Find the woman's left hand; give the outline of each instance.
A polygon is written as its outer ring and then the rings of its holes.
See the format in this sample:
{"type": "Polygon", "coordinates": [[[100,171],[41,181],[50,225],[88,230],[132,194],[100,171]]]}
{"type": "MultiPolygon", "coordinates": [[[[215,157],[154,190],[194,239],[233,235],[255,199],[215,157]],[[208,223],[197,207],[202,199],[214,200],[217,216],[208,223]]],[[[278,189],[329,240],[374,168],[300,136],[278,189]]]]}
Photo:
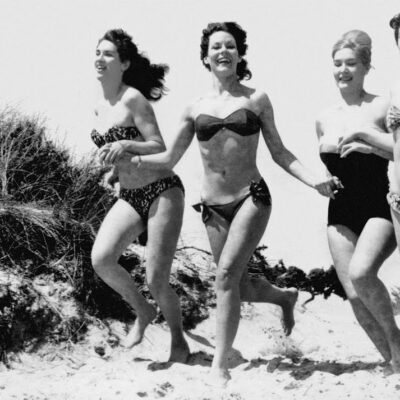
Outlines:
{"type": "Polygon", "coordinates": [[[361,139],[361,132],[357,131],[359,132],[355,132],[349,133],[339,138],[339,141],[337,146],[340,153],[341,151],[343,146],[352,142],[357,141],[361,139]]]}
{"type": "Polygon", "coordinates": [[[372,146],[365,142],[358,140],[351,142],[344,145],[339,149],[341,158],[343,158],[347,157],[350,153],[355,152],[363,153],[366,154],[370,154],[372,151],[372,146]]]}
{"type": "Polygon", "coordinates": [[[125,147],[123,141],[121,140],[122,141],[117,141],[112,143],[108,143],[102,147],[99,151],[99,154],[100,162],[107,165],[112,164],[124,153],[125,149],[125,147]]]}

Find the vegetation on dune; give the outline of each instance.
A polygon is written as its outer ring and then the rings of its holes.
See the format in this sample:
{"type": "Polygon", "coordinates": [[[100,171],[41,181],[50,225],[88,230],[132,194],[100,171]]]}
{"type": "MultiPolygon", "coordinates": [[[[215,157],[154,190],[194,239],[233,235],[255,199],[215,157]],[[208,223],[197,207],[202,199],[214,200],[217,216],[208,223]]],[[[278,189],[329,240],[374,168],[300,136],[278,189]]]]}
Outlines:
{"type": "MultiPolygon", "coordinates": [[[[0,181],[1,187],[0,210],[0,356],[5,360],[6,351],[19,349],[29,345],[31,349],[44,340],[79,340],[85,332],[87,324],[96,319],[116,318],[126,322],[134,321],[134,311],[112,290],[97,277],[90,263],[90,254],[95,234],[107,211],[115,201],[113,193],[101,184],[105,171],[90,157],[75,163],[66,149],[47,139],[45,126],[40,119],[25,116],[15,110],[7,109],[0,112],[0,181]]],[[[205,251],[191,247],[178,249],[174,261],[171,285],[180,297],[185,330],[191,329],[207,317],[209,308],[215,305],[215,295],[212,287],[214,277],[210,267],[212,263],[211,255],[205,251]]],[[[311,293],[312,297],[321,293],[326,299],[331,293],[344,296],[334,270],[314,270],[308,275],[296,267],[286,268],[282,262],[272,267],[263,254],[264,247],[256,251],[249,265],[250,274],[265,277],[279,286],[293,286],[311,293]]],[[[121,265],[128,270],[142,293],[149,301],[153,302],[145,281],[145,268],[136,246],[124,253],[120,260],[121,265]]],[[[159,313],[158,322],[163,319],[159,313]]]]}

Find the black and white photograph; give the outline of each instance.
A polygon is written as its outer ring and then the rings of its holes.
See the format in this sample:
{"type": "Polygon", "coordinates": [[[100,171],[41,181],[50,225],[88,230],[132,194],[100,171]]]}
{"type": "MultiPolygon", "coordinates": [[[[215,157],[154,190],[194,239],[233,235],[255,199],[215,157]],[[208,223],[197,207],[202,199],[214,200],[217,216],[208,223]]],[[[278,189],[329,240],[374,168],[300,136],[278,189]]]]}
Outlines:
{"type": "Polygon", "coordinates": [[[306,400],[400,400],[400,3],[396,0],[202,0],[0,0],[0,400],[306,400]]]}

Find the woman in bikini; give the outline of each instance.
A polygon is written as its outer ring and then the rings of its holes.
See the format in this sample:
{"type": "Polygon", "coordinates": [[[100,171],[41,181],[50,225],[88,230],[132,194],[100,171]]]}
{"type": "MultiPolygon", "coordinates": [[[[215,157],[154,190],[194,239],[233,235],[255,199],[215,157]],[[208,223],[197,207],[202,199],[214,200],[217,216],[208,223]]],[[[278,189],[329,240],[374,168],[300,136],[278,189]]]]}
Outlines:
{"type": "MultiPolygon", "coordinates": [[[[125,346],[131,347],[141,342],[145,329],[156,315],[156,310],[148,303],[138,291],[128,272],[118,264],[118,259],[129,244],[147,229],[146,277],[149,288],[160,308],[171,330],[171,344],[170,361],[185,362],[189,354],[189,349],[183,334],[179,298],[169,285],[169,276],[183,217],[184,201],[184,190],[181,180],[170,168],[151,169],[129,165],[120,165],[113,170],[113,175],[118,177],[120,185],[119,199],[107,214],[100,228],[92,250],[92,263],[96,272],[106,283],[123,297],[133,309],[136,314],[135,325],[125,339],[125,346]]],[[[101,87],[101,97],[95,109],[95,127],[91,135],[94,142],[99,148],[99,157],[102,164],[111,165],[124,154],[135,155],[151,154],[163,151],[165,148],[150,101],[158,100],[163,94],[166,66],[150,64],[149,60],[138,52],[137,46],[132,42],[132,38],[119,28],[107,32],[99,41],[96,49],[95,66],[97,77],[101,87]]]]}
{"type": "Polygon", "coordinates": [[[266,94],[243,85],[240,81],[251,78],[251,74],[244,58],[247,48],[245,31],[235,22],[210,23],[203,31],[201,42],[201,59],[204,65],[211,73],[213,84],[212,91],[189,106],[183,116],[178,134],[170,148],[164,153],[149,156],[121,157],[120,162],[156,170],[173,167],[187,150],[195,134],[198,140],[204,169],[201,202],[194,206],[202,215],[217,268],[216,278],[217,312],[216,348],[211,370],[218,383],[224,385],[231,378],[228,369],[228,355],[237,332],[240,316],[240,302],[266,302],[279,305],[283,312],[283,326],[286,334],[290,334],[294,325],[293,310],[298,295],[295,289],[284,289],[273,286],[265,279],[250,279],[247,274],[247,264],[265,231],[271,211],[271,198],[269,190],[256,165],[256,157],[260,131],[276,163],[297,178],[327,196],[333,195],[335,178],[317,178],[306,170],[291,152],[285,148],[275,126],[272,106],[266,94]]]}
{"type": "Polygon", "coordinates": [[[371,66],[371,39],[365,32],[354,30],[344,34],[335,44],[332,52],[334,77],[342,99],[340,103],[324,111],[317,120],[316,125],[321,159],[325,164],[329,173],[337,176],[343,184],[334,198],[330,200],[328,212],[328,238],[330,250],[337,273],[358,321],[386,361],[391,361],[394,370],[400,371],[400,333],[395,322],[388,291],[378,277],[378,272],[383,262],[393,251],[395,247],[394,232],[389,209],[386,200],[388,184],[387,172],[388,160],[393,158],[393,141],[386,129],[385,118],[388,105],[386,100],[381,97],[367,93],[364,88],[364,80],[371,66]]]}

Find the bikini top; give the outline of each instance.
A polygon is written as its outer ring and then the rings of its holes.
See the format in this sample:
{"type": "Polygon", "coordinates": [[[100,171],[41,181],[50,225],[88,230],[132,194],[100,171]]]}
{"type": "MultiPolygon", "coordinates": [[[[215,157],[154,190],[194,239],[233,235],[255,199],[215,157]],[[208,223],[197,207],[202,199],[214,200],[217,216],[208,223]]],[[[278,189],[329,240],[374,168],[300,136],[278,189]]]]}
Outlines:
{"type": "Polygon", "coordinates": [[[389,108],[386,119],[386,124],[389,129],[394,132],[396,129],[400,127],[400,109],[393,105],[389,108]]]}
{"type": "Polygon", "coordinates": [[[259,132],[261,124],[258,116],[251,110],[244,108],[240,108],[224,118],[220,118],[206,114],[199,114],[195,121],[195,128],[198,140],[201,141],[208,141],[219,131],[224,128],[231,130],[241,136],[249,136],[259,132]]]}
{"type": "Polygon", "coordinates": [[[114,142],[120,140],[131,140],[139,136],[140,136],[140,131],[136,127],[132,126],[113,126],[108,129],[104,135],[102,135],[94,128],[91,133],[91,137],[93,141],[99,148],[103,146],[107,143],[114,142]]]}

